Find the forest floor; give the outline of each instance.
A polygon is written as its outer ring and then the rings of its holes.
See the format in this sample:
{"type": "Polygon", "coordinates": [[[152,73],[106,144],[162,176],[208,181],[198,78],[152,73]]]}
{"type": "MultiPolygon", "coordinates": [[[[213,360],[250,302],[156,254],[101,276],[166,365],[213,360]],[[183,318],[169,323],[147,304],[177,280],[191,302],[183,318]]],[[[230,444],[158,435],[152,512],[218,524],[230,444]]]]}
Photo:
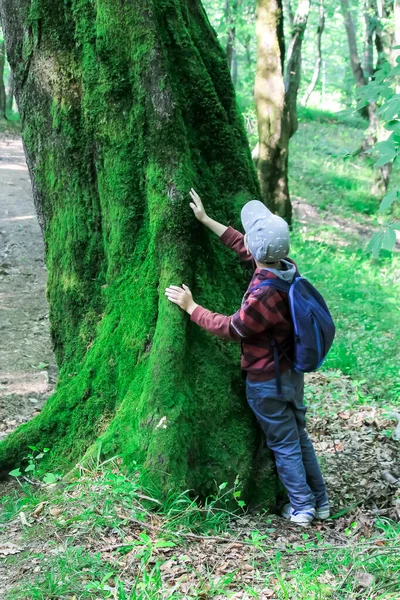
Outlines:
{"type": "MultiPolygon", "coordinates": [[[[0,598],[14,599],[181,598],[287,599],[330,598],[400,598],[400,557],[398,551],[400,511],[400,442],[391,436],[397,424],[392,412],[396,407],[393,394],[395,376],[388,369],[389,392],[380,402],[377,390],[384,355],[379,354],[367,377],[362,355],[368,350],[359,336],[358,376],[349,356],[343,362],[345,373],[337,368],[339,353],[323,372],[307,376],[307,399],[309,406],[309,429],[322,465],[333,507],[333,518],[303,530],[270,513],[241,511],[237,516],[217,508],[235,493],[222,485],[206,508],[200,509],[185,496],[169,499],[158,513],[149,509],[158,503],[148,498],[150,491],[141,489],[135,477],[128,478],[119,470],[118,459],[102,465],[95,463],[72,483],[43,484],[33,471],[30,483],[22,478],[2,484],[0,506],[0,598]]],[[[56,369],[52,353],[45,291],[46,279],[41,232],[35,215],[29,179],[20,140],[16,135],[0,135],[0,434],[1,438],[37,413],[55,386],[56,369]]],[[[355,219],[333,208],[306,202],[298,190],[295,209],[306,243],[295,237],[294,250],[304,252],[313,240],[326,244],[326,239],[339,248],[352,244],[362,247],[376,225],[374,218],[364,214],[355,219]]],[[[396,353],[390,333],[378,352],[396,353]]],[[[353,343],[344,320],[342,338],[347,348],[353,343]]],[[[311,250],[304,258],[312,270],[314,256],[311,250]]],[[[350,310],[358,310],[358,297],[351,297],[350,310]]],[[[360,300],[368,317],[368,299],[364,295],[360,300]]],[[[355,265],[358,254],[345,259],[355,265]]],[[[323,260],[319,246],[316,250],[319,264],[323,260]]],[[[348,263],[340,263],[341,272],[348,263]]]]}
{"type": "Polygon", "coordinates": [[[0,138],[0,333],[1,337],[0,352],[0,439],[8,433],[37,413],[53,389],[56,372],[50,341],[46,284],[47,275],[43,260],[44,246],[33,203],[31,185],[20,138],[14,134],[7,135],[3,133],[0,138]]]}

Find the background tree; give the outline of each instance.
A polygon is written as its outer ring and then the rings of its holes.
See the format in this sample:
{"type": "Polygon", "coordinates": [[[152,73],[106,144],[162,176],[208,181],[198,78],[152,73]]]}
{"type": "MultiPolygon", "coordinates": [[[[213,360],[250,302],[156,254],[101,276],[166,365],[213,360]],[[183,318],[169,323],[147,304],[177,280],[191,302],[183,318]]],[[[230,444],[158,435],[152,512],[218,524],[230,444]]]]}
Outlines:
{"type": "Polygon", "coordinates": [[[285,73],[285,47],[282,5],[281,0],[257,0],[257,30],[258,50],[255,86],[255,100],[258,125],[259,141],[257,151],[252,155],[256,158],[262,195],[265,202],[273,212],[283,217],[290,223],[292,214],[288,183],[288,163],[289,141],[297,128],[297,97],[299,88],[301,71],[301,49],[310,6],[309,0],[300,0],[294,20],[285,73]]]}
{"type": "Polygon", "coordinates": [[[13,111],[14,97],[14,89],[13,78],[11,69],[10,68],[5,87],[6,101],[6,111],[10,113],[13,111]]]}
{"type": "Polygon", "coordinates": [[[306,90],[302,98],[302,103],[304,106],[308,104],[307,103],[319,80],[321,71],[322,57],[322,36],[324,31],[325,25],[325,15],[324,0],[319,0],[319,20],[317,30],[317,55],[314,69],[311,81],[306,90]]]}
{"type": "Polygon", "coordinates": [[[234,256],[196,222],[188,205],[188,191],[193,185],[203,197],[207,211],[221,221],[237,224],[242,204],[260,193],[226,60],[199,0],[151,1],[98,0],[95,4],[74,0],[68,4],[60,0],[0,0],[0,7],[23,127],[23,135],[38,215],[44,232],[52,335],[60,372],[56,393],[48,400],[41,414],[12,434],[0,445],[2,471],[19,462],[28,444],[51,447],[50,459],[69,468],[84,454],[91,456],[98,438],[103,455],[122,454],[126,466],[133,470],[137,462],[144,466],[147,477],[158,490],[189,488],[204,496],[214,490],[216,482],[240,480],[247,495],[273,501],[276,481],[264,452],[255,457],[260,437],[244,398],[237,346],[226,344],[190,324],[186,316],[164,298],[165,286],[185,282],[192,287],[196,300],[221,312],[230,313],[239,306],[246,280],[234,256]]]}
{"type": "Polygon", "coordinates": [[[0,40],[0,118],[6,119],[6,96],[4,82],[5,55],[5,47],[4,40],[0,40]]]}
{"type": "Polygon", "coordinates": [[[236,37],[236,31],[238,16],[238,12],[241,8],[242,0],[226,0],[225,11],[225,17],[227,21],[228,31],[228,38],[226,48],[227,59],[232,78],[234,85],[237,85],[237,77],[238,73],[237,64],[236,37]]]}

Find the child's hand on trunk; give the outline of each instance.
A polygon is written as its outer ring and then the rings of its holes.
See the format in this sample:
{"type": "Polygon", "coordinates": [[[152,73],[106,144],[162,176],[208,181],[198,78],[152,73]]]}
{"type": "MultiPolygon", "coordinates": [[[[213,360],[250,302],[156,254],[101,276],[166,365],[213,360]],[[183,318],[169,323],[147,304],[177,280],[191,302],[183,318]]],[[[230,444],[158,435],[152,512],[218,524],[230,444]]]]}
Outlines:
{"type": "Polygon", "coordinates": [[[207,215],[200,197],[199,196],[196,191],[192,188],[190,191],[190,196],[192,201],[190,205],[196,218],[203,224],[207,219],[207,215]]]}
{"type": "Polygon", "coordinates": [[[192,313],[198,305],[194,301],[189,287],[182,283],[182,287],[172,286],[166,288],[165,293],[167,297],[171,302],[176,304],[186,312],[191,315],[192,313]]]}

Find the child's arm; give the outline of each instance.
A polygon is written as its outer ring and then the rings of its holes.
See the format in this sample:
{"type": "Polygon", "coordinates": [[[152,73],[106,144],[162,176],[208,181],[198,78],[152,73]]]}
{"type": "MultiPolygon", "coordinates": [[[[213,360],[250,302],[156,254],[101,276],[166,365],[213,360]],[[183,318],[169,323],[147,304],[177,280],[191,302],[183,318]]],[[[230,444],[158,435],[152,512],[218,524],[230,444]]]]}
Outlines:
{"type": "Polygon", "coordinates": [[[182,287],[171,286],[165,290],[167,298],[189,314],[194,322],[211,333],[227,340],[238,341],[243,339],[256,337],[271,327],[280,323],[287,319],[287,301],[283,299],[279,291],[271,288],[256,291],[250,295],[235,314],[231,316],[227,316],[212,312],[197,304],[193,299],[191,290],[184,284],[182,287]]]}
{"type": "Polygon", "coordinates": [[[204,225],[219,236],[224,245],[233,250],[238,256],[241,262],[247,263],[254,268],[255,266],[254,261],[250,253],[246,248],[243,234],[230,227],[223,225],[212,219],[206,214],[202,201],[194,189],[191,189],[190,194],[192,201],[190,204],[196,218],[204,225]]]}

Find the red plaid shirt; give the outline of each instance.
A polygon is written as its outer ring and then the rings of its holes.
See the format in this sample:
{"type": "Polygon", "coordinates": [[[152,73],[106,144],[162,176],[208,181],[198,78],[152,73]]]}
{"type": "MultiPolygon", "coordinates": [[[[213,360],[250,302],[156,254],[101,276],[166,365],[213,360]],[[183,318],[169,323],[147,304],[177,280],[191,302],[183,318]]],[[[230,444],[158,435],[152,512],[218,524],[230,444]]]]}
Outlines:
{"type": "Polygon", "coordinates": [[[191,320],[209,332],[228,340],[241,341],[242,345],[242,355],[241,364],[242,368],[247,374],[247,378],[252,381],[266,381],[275,377],[273,353],[270,343],[272,338],[276,340],[280,353],[279,360],[281,374],[292,366],[284,355],[292,356],[293,346],[292,336],[293,327],[286,293],[282,292],[271,287],[262,287],[250,293],[250,290],[266,279],[277,279],[276,275],[266,269],[257,268],[253,259],[247,252],[244,243],[244,236],[229,226],[227,230],[220,239],[228,247],[235,251],[241,261],[252,266],[255,270],[241,307],[233,316],[226,316],[212,312],[200,306],[195,309],[191,316],[191,320]]]}

